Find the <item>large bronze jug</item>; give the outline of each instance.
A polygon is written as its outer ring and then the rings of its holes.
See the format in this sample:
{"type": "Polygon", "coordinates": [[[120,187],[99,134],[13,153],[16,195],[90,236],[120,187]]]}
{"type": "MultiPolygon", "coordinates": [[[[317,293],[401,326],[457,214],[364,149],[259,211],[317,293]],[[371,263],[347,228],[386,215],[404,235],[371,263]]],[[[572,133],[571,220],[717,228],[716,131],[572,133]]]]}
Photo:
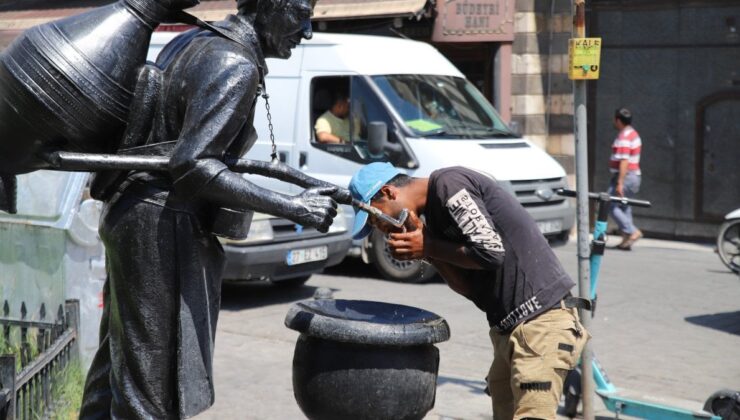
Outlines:
{"type": "Polygon", "coordinates": [[[139,68],[145,63],[150,37],[155,27],[178,11],[197,4],[199,0],[121,0],[116,3],[73,16],[31,28],[14,41],[0,56],[0,174],[20,174],[49,166],[40,156],[46,152],[63,151],[96,153],[113,152],[126,122],[139,68]]]}

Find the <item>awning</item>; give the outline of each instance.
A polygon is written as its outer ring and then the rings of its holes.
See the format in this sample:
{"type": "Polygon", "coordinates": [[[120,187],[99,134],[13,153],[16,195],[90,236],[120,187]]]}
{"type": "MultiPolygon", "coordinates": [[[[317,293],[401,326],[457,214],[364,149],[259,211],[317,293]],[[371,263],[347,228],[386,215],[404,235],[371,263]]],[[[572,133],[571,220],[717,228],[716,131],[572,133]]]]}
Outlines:
{"type": "MultiPolygon", "coordinates": [[[[318,0],[315,7],[313,20],[335,20],[349,18],[409,17],[417,15],[424,10],[427,0],[318,0]]],[[[84,12],[92,8],[86,7],[75,7],[71,8],[41,9],[9,11],[0,12],[0,31],[20,31],[39,24],[84,12]]],[[[210,21],[222,20],[227,14],[236,14],[236,2],[232,0],[216,0],[212,1],[204,1],[187,11],[203,20],[210,21]]]]}
{"type": "MultiPolygon", "coordinates": [[[[424,10],[427,0],[317,0],[312,20],[316,21],[327,20],[335,20],[349,18],[409,17],[417,15],[424,10]]],[[[204,2],[188,11],[203,20],[221,20],[226,14],[236,13],[235,0],[216,0],[204,2]]]]}
{"type": "Polygon", "coordinates": [[[313,20],[317,21],[328,20],[335,20],[351,18],[405,17],[415,16],[424,11],[427,0],[318,0],[314,10],[313,20]]]}

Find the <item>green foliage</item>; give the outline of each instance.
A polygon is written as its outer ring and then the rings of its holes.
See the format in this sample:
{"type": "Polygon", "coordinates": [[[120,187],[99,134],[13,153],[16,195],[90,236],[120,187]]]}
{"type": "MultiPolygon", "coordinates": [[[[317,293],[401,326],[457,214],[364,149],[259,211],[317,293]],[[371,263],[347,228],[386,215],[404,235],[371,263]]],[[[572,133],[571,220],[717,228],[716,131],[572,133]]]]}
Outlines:
{"type": "MultiPolygon", "coordinates": [[[[84,376],[78,360],[74,358],[65,368],[54,375],[51,391],[52,397],[52,404],[51,411],[46,418],[58,420],[78,419],[84,385],[84,376]]],[[[10,331],[10,339],[6,340],[4,332],[0,327],[0,355],[11,354],[16,354],[16,375],[21,369],[20,346],[20,329],[14,326],[10,331]]],[[[29,330],[27,338],[32,360],[39,356],[38,345],[35,331],[29,330]]],[[[41,419],[42,407],[33,407],[33,417],[41,419]]]]}
{"type": "Polygon", "coordinates": [[[78,419],[84,386],[84,376],[78,360],[74,360],[61,372],[57,376],[52,387],[52,395],[54,403],[54,410],[51,414],[51,419],[56,420],[78,419]]]}
{"type": "Polygon", "coordinates": [[[0,328],[0,355],[10,354],[11,353],[15,353],[16,349],[12,348],[11,344],[7,342],[6,343],[5,334],[2,332],[3,328],[0,328]]]}
{"type": "Polygon", "coordinates": [[[20,329],[16,327],[11,327],[9,336],[6,340],[5,333],[5,326],[0,327],[0,355],[5,355],[12,354],[16,356],[16,370],[18,373],[21,369],[20,346],[21,341],[20,338],[20,329]]]}

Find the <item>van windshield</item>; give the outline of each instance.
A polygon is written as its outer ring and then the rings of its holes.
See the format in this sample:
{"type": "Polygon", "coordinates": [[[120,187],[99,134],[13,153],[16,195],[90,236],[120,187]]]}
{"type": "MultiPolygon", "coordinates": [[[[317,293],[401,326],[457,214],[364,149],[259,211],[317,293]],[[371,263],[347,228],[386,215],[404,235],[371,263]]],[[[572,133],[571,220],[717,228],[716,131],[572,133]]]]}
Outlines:
{"type": "Polygon", "coordinates": [[[430,75],[380,75],[371,78],[404,121],[407,127],[420,136],[430,136],[450,138],[470,138],[517,137],[509,129],[492,106],[478,90],[467,80],[459,77],[430,75]]]}

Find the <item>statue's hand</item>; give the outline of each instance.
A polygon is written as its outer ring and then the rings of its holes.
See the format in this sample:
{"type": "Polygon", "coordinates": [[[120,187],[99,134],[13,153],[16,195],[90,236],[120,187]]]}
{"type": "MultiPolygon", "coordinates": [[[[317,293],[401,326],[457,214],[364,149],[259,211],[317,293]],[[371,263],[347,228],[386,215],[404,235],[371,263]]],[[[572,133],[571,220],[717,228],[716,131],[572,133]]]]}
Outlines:
{"type": "Polygon", "coordinates": [[[335,192],[332,194],[332,198],[340,204],[351,205],[352,203],[352,196],[349,190],[345,188],[337,187],[335,192]]]}
{"type": "Polygon", "coordinates": [[[322,233],[326,233],[333,221],[333,219],[337,214],[337,204],[331,197],[336,191],[337,187],[314,187],[306,190],[300,194],[290,199],[292,207],[289,211],[288,218],[302,225],[313,227],[322,233]]]}

